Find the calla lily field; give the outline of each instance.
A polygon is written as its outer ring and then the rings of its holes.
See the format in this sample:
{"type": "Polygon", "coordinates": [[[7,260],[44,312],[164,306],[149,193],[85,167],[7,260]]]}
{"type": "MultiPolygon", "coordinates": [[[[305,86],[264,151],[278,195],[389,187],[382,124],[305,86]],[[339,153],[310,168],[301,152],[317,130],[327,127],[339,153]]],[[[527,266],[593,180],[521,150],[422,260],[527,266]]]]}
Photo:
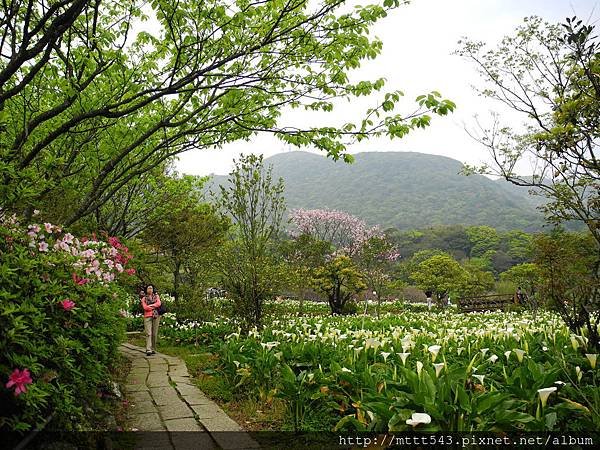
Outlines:
{"type": "Polygon", "coordinates": [[[323,316],[316,313],[304,316],[294,314],[295,302],[287,301],[268,304],[280,313],[287,303],[288,315],[279,315],[261,330],[253,329],[244,337],[234,319],[222,315],[209,322],[179,321],[171,314],[164,317],[163,334],[176,344],[207,345],[220,357],[216,375],[227,380],[237,396],[254,396],[266,404],[277,398],[285,403],[290,420],[296,430],[305,430],[308,416],[319,416],[321,430],[390,431],[494,431],[503,432],[569,430],[578,431],[597,429],[600,425],[597,356],[589,352],[586,337],[572,334],[557,315],[551,312],[495,312],[460,314],[451,308],[431,311],[412,305],[383,314],[379,319],[369,315],[345,316],[323,316]]]}

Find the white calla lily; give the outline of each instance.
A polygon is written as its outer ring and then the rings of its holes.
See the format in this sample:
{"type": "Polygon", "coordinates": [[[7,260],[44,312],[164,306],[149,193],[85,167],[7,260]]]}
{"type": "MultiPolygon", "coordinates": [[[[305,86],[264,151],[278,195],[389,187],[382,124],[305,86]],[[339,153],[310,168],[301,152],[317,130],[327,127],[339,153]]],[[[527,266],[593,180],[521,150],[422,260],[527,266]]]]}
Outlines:
{"type": "Polygon", "coordinates": [[[436,376],[437,377],[438,377],[445,365],[445,363],[438,363],[434,364],[434,365],[436,376]]]}
{"type": "Polygon", "coordinates": [[[420,424],[427,424],[431,423],[431,418],[428,414],[424,413],[413,413],[411,418],[406,420],[406,424],[410,425],[414,427],[420,424]]]}
{"type": "Polygon", "coordinates": [[[540,397],[541,403],[542,403],[542,407],[546,407],[547,400],[551,393],[555,392],[557,391],[557,387],[553,386],[553,387],[544,388],[537,391],[540,397]]]}
{"type": "Polygon", "coordinates": [[[597,354],[587,354],[585,355],[589,362],[592,369],[595,369],[597,361],[597,354]]]}
{"type": "Polygon", "coordinates": [[[404,352],[402,353],[398,353],[398,354],[400,357],[403,364],[404,366],[406,361],[406,360],[410,353],[404,352]]]}
{"type": "Polygon", "coordinates": [[[524,350],[520,349],[513,349],[514,353],[516,354],[517,358],[520,363],[523,362],[523,359],[526,352],[524,350]]]}
{"type": "Polygon", "coordinates": [[[428,351],[432,354],[432,361],[436,361],[435,360],[441,348],[441,346],[439,345],[432,345],[428,347],[428,351]]]}

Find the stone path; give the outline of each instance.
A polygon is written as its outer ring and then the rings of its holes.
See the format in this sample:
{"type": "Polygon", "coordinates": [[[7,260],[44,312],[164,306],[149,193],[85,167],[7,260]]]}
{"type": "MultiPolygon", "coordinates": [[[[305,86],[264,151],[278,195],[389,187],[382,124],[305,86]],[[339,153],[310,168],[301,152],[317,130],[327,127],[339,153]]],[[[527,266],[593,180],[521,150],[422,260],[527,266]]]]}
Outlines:
{"type": "Polygon", "coordinates": [[[143,348],[127,343],[121,345],[120,350],[133,363],[124,388],[126,397],[129,401],[128,420],[131,427],[141,431],[164,431],[164,433],[139,434],[141,438],[148,441],[137,443],[143,448],[187,449],[191,448],[204,449],[216,448],[231,449],[241,449],[260,448],[257,443],[215,403],[206,397],[191,381],[185,363],[179,358],[159,353],[147,357],[143,348]],[[181,431],[192,431],[196,433],[175,433],[181,431]]]}

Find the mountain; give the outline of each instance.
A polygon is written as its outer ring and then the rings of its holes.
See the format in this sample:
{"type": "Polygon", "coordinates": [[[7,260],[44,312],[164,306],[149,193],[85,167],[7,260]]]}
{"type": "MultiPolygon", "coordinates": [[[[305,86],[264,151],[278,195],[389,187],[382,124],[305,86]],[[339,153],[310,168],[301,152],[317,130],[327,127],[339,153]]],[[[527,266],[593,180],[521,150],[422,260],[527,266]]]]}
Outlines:
{"type": "MultiPolygon", "coordinates": [[[[356,154],[354,164],[335,162],[322,156],[300,151],[276,154],[264,161],[273,166],[273,176],[283,178],[285,182],[285,197],[289,209],[298,208],[312,209],[317,208],[343,210],[362,218],[370,224],[403,229],[416,229],[441,224],[487,225],[503,230],[518,229],[529,231],[539,230],[543,224],[542,214],[534,208],[540,200],[530,197],[526,188],[519,189],[502,180],[493,180],[480,175],[465,176],[460,174],[462,163],[449,157],[410,152],[373,152],[356,154]]],[[[212,184],[226,183],[227,176],[214,176],[212,184]]]]}

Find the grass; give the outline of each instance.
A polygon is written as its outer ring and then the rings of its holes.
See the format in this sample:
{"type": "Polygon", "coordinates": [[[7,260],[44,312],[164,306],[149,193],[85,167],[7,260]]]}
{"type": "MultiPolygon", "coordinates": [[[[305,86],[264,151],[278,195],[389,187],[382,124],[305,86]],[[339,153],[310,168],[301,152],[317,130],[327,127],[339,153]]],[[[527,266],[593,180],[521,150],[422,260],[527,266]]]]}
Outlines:
{"type": "MultiPolygon", "coordinates": [[[[165,354],[181,358],[185,363],[194,384],[210,398],[214,401],[234,420],[243,428],[248,431],[277,430],[285,428],[286,409],[282,401],[276,398],[263,402],[256,399],[235,395],[233,386],[221,375],[218,355],[214,354],[209,347],[200,345],[196,346],[190,345],[173,345],[167,341],[160,342],[160,337],[157,350],[165,354]]],[[[128,335],[127,342],[145,348],[145,338],[142,333],[138,335],[128,335]]]]}
{"type": "MultiPolygon", "coordinates": [[[[127,403],[123,400],[125,399],[111,398],[106,404],[106,410],[102,413],[105,418],[107,414],[113,415],[117,428],[125,429],[127,420],[126,417],[126,411],[127,403]]],[[[131,361],[121,354],[118,359],[115,363],[111,371],[111,380],[122,386],[126,383],[126,378],[131,369],[131,361]]]]}

